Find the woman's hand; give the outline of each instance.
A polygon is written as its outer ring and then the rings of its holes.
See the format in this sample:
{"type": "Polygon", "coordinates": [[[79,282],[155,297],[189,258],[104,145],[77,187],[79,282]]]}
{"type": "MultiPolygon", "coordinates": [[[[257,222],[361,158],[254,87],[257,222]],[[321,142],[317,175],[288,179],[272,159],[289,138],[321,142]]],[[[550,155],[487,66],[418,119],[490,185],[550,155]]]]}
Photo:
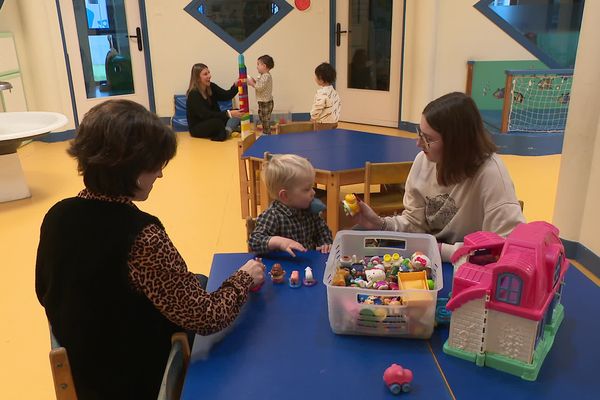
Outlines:
{"type": "Polygon", "coordinates": [[[260,286],[264,283],[264,278],[265,266],[260,261],[254,260],[250,260],[244,264],[240,269],[241,271],[245,271],[252,277],[253,281],[252,288],[260,286]]]}
{"type": "Polygon", "coordinates": [[[233,110],[229,110],[229,112],[232,118],[240,118],[242,117],[244,113],[238,109],[231,109],[233,110]]]}
{"type": "Polygon", "coordinates": [[[274,236],[269,240],[268,247],[271,250],[276,250],[285,251],[294,257],[295,257],[294,250],[302,252],[307,252],[306,248],[299,243],[291,239],[279,236],[274,236]]]}
{"type": "Polygon", "coordinates": [[[359,201],[360,212],[351,217],[352,222],[366,229],[371,230],[380,230],[383,225],[383,219],[379,216],[365,203],[361,199],[359,201]]]}

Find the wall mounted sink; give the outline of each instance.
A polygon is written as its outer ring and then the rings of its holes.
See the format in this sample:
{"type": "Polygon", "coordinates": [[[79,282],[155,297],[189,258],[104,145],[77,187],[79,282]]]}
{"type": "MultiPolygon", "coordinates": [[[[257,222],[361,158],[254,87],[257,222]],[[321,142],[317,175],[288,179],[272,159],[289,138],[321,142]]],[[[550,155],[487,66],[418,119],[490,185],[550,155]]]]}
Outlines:
{"type": "Polygon", "coordinates": [[[52,112],[6,112],[0,114],[0,202],[15,200],[30,197],[31,194],[27,185],[16,150],[24,140],[44,135],[67,124],[68,120],[64,115],[52,112]]]}

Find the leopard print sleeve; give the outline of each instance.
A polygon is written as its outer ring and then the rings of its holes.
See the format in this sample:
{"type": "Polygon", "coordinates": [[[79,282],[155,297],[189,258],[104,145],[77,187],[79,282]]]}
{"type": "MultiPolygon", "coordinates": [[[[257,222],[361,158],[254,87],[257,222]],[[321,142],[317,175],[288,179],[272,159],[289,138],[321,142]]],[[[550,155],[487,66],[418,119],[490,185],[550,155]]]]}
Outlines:
{"type": "Polygon", "coordinates": [[[143,293],[166,318],[185,329],[194,331],[202,335],[212,334],[225,328],[235,319],[246,300],[253,280],[246,272],[238,271],[225,281],[217,291],[209,293],[203,289],[195,275],[187,270],[185,262],[164,230],[154,223],[145,227],[137,237],[130,251],[128,262],[129,268],[129,279],[134,288],[143,293]]]}

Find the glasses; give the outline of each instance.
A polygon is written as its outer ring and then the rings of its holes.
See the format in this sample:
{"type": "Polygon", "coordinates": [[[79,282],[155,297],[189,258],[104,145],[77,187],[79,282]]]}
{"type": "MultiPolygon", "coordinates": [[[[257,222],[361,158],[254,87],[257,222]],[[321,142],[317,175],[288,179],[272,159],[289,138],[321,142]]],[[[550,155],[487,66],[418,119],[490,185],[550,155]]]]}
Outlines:
{"type": "Polygon", "coordinates": [[[432,141],[425,136],[421,130],[419,126],[416,127],[418,138],[419,139],[424,143],[426,148],[428,149],[432,146],[431,145],[439,142],[443,139],[440,139],[432,141]]]}

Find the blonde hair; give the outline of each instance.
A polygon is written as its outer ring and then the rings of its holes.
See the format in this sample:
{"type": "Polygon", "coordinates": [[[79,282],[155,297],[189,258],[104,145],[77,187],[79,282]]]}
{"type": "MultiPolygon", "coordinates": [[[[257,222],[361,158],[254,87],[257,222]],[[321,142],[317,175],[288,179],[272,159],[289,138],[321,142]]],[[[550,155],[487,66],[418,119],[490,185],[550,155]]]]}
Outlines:
{"type": "Polygon", "coordinates": [[[265,164],[263,170],[263,178],[271,198],[278,199],[278,194],[281,189],[291,189],[303,179],[314,179],[315,173],[314,168],[306,158],[291,154],[282,154],[278,155],[273,155],[265,164]]]}
{"type": "Polygon", "coordinates": [[[191,70],[189,86],[186,95],[187,97],[192,90],[197,90],[203,97],[207,99],[211,102],[212,91],[211,90],[210,85],[207,87],[203,87],[200,83],[200,75],[203,70],[208,69],[208,66],[202,63],[197,63],[193,65],[191,70]]]}

